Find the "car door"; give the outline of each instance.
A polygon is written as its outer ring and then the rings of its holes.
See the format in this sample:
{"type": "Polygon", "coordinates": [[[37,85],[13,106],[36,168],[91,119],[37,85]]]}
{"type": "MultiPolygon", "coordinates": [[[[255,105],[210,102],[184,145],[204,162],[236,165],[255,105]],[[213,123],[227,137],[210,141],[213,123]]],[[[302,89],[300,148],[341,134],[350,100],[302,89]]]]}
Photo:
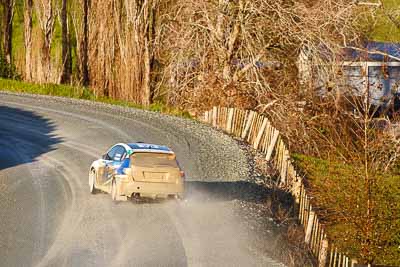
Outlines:
{"type": "Polygon", "coordinates": [[[111,156],[111,161],[108,165],[107,170],[107,181],[110,181],[116,173],[117,171],[120,167],[123,161],[123,160],[126,156],[126,149],[122,146],[119,145],[115,147],[115,152],[113,155],[109,155],[111,156]]]}
{"type": "Polygon", "coordinates": [[[116,170],[121,166],[122,162],[125,158],[127,154],[127,153],[126,149],[122,146],[118,146],[115,148],[117,148],[115,153],[112,159],[112,170],[110,174],[110,175],[114,175],[116,170]]]}
{"type": "Polygon", "coordinates": [[[103,155],[102,162],[103,164],[102,171],[98,171],[100,172],[99,178],[98,176],[99,181],[98,181],[100,185],[102,185],[108,181],[106,180],[109,180],[110,173],[112,172],[113,162],[113,160],[117,151],[119,146],[114,146],[105,154],[103,155]]]}

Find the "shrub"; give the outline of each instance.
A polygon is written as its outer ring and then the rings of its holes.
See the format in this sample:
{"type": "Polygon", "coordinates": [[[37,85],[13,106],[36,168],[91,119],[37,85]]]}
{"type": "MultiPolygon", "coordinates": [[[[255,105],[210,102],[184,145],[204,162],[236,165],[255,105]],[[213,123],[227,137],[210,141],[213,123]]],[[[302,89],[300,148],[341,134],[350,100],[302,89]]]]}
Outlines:
{"type": "Polygon", "coordinates": [[[16,68],[14,64],[9,64],[6,59],[2,53],[0,53],[0,78],[4,78],[20,80],[21,78],[21,77],[18,73],[16,68]]]}

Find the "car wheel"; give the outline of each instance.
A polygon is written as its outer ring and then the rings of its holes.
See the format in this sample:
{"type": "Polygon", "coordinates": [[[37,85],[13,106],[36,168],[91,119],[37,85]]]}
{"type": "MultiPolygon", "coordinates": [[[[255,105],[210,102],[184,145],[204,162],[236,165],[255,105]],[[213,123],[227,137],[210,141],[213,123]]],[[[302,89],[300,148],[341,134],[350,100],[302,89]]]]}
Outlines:
{"type": "Polygon", "coordinates": [[[92,169],[89,174],[89,189],[91,194],[95,194],[97,191],[95,185],[96,173],[94,169],[92,169]]]}
{"type": "Polygon", "coordinates": [[[111,197],[114,202],[118,201],[117,200],[117,188],[115,178],[112,182],[111,191],[111,197]]]}

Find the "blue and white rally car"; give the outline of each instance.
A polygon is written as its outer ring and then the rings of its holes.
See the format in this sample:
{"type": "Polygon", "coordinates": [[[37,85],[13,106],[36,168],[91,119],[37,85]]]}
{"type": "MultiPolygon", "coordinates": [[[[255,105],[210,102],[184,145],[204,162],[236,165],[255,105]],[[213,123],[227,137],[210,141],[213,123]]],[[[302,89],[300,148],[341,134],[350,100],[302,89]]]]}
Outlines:
{"type": "Polygon", "coordinates": [[[89,174],[89,190],[93,194],[100,190],[111,194],[112,200],[127,200],[127,197],[134,197],[165,198],[169,197],[182,198],[184,191],[184,173],[177,162],[175,153],[165,146],[152,144],[138,143],[118,143],[110,148],[102,157],[91,164],[89,174]]]}

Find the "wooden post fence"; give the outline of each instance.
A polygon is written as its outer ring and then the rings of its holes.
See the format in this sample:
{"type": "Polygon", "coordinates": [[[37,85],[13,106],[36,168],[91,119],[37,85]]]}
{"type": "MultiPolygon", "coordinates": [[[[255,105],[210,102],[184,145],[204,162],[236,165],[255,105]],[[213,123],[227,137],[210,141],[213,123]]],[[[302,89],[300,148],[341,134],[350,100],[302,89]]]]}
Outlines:
{"type": "Polygon", "coordinates": [[[298,220],[303,225],[305,232],[305,242],[310,248],[316,258],[317,258],[319,267],[343,267],[352,266],[357,262],[337,250],[337,248],[328,241],[325,230],[311,204],[310,198],[307,194],[302,177],[298,175],[295,168],[290,159],[290,153],[278,130],[272,126],[268,118],[254,111],[242,110],[234,108],[213,107],[212,110],[206,111],[201,119],[205,122],[232,135],[248,142],[252,147],[260,152],[265,154],[265,159],[270,162],[278,173],[280,177],[279,181],[281,186],[289,188],[298,206],[298,220]]]}

